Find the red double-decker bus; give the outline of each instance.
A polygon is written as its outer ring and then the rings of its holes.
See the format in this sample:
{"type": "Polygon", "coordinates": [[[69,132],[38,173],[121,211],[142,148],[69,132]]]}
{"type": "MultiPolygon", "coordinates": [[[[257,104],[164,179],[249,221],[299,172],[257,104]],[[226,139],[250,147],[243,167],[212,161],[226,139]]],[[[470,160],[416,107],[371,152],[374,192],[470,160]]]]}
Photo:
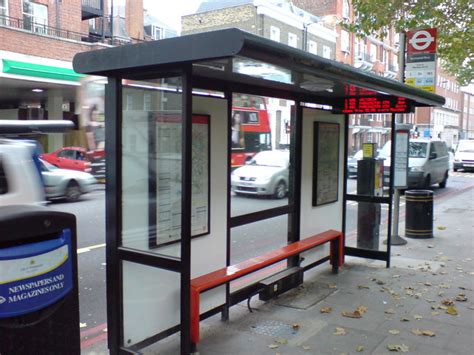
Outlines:
{"type": "Polygon", "coordinates": [[[231,125],[231,138],[232,142],[231,165],[233,168],[238,167],[243,165],[257,153],[266,150],[271,150],[271,130],[268,112],[266,108],[265,98],[256,96],[237,94],[233,95],[233,103],[231,125]]]}

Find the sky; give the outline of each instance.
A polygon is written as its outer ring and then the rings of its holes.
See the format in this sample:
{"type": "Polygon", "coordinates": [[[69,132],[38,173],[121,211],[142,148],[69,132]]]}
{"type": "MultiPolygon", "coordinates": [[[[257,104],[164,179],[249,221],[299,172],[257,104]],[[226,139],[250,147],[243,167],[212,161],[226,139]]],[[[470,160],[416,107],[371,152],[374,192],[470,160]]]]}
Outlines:
{"type": "Polygon", "coordinates": [[[181,16],[190,14],[195,12],[202,0],[144,0],[144,8],[148,10],[149,14],[156,17],[170,26],[180,32],[181,24],[181,16]]]}

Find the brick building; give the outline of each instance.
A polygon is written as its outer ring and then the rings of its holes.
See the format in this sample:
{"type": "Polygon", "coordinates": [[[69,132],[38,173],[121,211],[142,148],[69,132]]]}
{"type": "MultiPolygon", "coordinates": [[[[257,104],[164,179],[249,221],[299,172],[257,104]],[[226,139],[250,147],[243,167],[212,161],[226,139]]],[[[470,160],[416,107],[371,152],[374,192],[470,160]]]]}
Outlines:
{"type": "MultiPolygon", "coordinates": [[[[127,0],[114,0],[111,4],[106,0],[74,0],[62,1],[40,0],[0,0],[0,88],[0,119],[68,119],[77,120],[78,107],[76,100],[81,77],[73,71],[71,61],[76,53],[144,39],[143,14],[143,1],[127,0]]],[[[77,131],[65,136],[52,134],[43,143],[45,150],[50,151],[67,144],[83,144],[77,131]]]]}
{"type": "MultiPolygon", "coordinates": [[[[188,15],[182,17],[182,27],[181,31],[182,35],[228,28],[238,28],[260,36],[268,38],[295,48],[302,49],[329,59],[335,59],[337,37],[334,25],[295,6],[291,2],[283,0],[279,1],[245,0],[208,0],[202,2],[195,14],[188,15]]],[[[289,145],[288,125],[290,121],[291,107],[288,101],[270,97],[267,101],[267,109],[269,113],[272,126],[275,132],[272,143],[274,147],[283,147],[289,145]]],[[[262,72],[269,68],[259,68],[262,72]]]]}
{"type": "Polygon", "coordinates": [[[469,87],[463,88],[461,91],[461,119],[460,128],[461,130],[460,135],[460,139],[474,139],[474,84],[469,87]]]}

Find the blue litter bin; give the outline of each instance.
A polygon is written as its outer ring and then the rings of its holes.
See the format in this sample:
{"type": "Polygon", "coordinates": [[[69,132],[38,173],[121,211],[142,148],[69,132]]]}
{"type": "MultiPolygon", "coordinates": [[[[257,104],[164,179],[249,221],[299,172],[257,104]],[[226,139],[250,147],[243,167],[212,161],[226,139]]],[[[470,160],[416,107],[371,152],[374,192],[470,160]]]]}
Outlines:
{"type": "Polygon", "coordinates": [[[0,355],[35,354],[80,354],[80,344],[76,228],[75,215],[53,211],[45,207],[27,206],[0,207],[0,355]]]}

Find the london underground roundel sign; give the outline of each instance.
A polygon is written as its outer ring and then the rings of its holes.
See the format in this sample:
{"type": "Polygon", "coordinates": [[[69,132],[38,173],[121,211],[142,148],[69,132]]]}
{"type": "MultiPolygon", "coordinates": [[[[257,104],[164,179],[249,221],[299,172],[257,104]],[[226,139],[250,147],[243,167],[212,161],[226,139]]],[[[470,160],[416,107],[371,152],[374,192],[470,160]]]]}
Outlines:
{"type": "Polygon", "coordinates": [[[407,32],[407,53],[410,54],[433,53],[436,53],[436,35],[437,31],[435,27],[430,29],[424,29],[411,31],[407,32]]]}

